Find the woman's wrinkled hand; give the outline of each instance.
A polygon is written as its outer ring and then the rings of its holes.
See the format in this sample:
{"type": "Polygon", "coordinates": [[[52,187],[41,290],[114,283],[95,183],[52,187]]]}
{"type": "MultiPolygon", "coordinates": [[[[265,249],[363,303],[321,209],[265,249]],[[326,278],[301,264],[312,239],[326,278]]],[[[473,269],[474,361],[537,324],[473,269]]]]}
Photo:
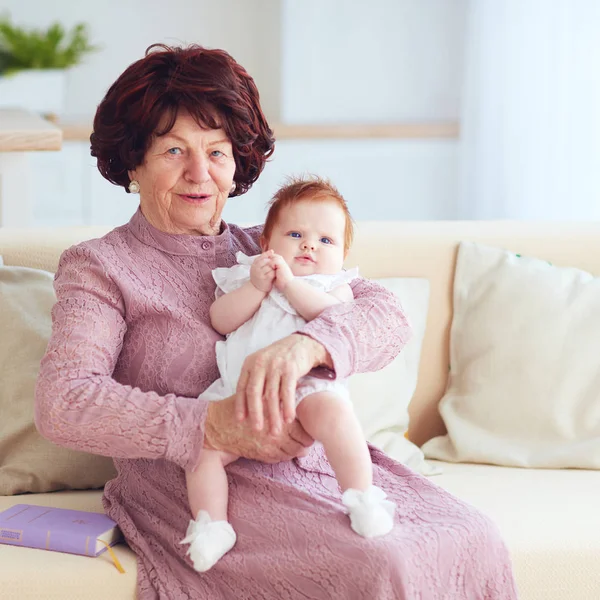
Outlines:
{"type": "Polygon", "coordinates": [[[209,403],[207,416],[204,427],[204,444],[206,448],[228,452],[234,455],[269,463],[275,463],[290,460],[296,457],[305,455],[314,441],[302,427],[297,420],[285,425],[276,436],[270,434],[266,431],[258,432],[252,429],[249,422],[241,422],[235,418],[235,396],[221,401],[209,403]]]}
{"type": "Polygon", "coordinates": [[[245,359],[238,382],[236,393],[236,416],[238,421],[249,420],[255,431],[262,431],[266,420],[272,435],[279,435],[283,422],[289,425],[295,419],[295,393],[298,380],[316,366],[331,362],[328,353],[320,343],[307,336],[299,334],[292,334],[256,352],[245,359]]]}

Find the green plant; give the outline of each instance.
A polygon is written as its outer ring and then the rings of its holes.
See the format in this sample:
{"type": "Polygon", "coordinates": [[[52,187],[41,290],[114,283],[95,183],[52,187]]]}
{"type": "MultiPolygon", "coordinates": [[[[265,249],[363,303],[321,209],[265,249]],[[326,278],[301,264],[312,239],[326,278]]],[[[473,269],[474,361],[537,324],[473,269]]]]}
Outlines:
{"type": "Polygon", "coordinates": [[[28,69],[63,69],[78,64],[84,55],[98,50],[100,48],[90,44],[86,25],[82,23],[76,25],[68,32],[60,23],[54,23],[46,29],[26,29],[12,24],[8,16],[3,16],[0,20],[0,72],[6,75],[18,71],[28,69]]]}

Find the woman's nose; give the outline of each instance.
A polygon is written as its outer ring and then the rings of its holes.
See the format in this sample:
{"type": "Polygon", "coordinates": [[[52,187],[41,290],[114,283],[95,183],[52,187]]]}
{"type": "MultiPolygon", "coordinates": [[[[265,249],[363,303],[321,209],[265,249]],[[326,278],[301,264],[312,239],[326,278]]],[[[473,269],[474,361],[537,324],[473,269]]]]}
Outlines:
{"type": "Polygon", "coordinates": [[[204,156],[190,156],[190,157],[186,166],[186,178],[197,183],[204,182],[210,179],[209,162],[204,156]]]}

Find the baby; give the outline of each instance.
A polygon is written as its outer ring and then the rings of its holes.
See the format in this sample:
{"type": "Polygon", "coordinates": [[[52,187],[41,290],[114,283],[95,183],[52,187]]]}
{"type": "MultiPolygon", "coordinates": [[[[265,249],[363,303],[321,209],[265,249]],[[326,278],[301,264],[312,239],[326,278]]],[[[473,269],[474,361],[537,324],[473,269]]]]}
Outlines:
{"type": "MultiPolygon", "coordinates": [[[[342,267],[353,237],[353,223],[344,199],[332,184],[317,178],[296,179],[279,190],[273,197],[260,241],[263,253],[251,258],[238,251],[236,257],[238,263],[230,268],[217,268],[212,273],[217,285],[216,299],[210,310],[212,326],[227,338],[217,343],[216,356],[221,377],[199,397],[204,400],[219,401],[234,394],[245,357],[296,331],[331,305],[354,300],[350,282],[358,276],[357,269],[346,271],[342,267]]],[[[381,489],[372,485],[372,467],[369,450],[351,404],[346,382],[305,376],[298,381],[294,406],[263,407],[272,421],[271,410],[282,411],[284,420],[289,423],[296,417],[311,437],[322,444],[343,493],[342,502],[348,510],[351,528],[362,537],[376,537],[388,533],[393,527],[394,505],[381,489]]],[[[181,543],[191,544],[188,550],[196,571],[207,571],[235,544],[236,534],[227,519],[228,489],[225,467],[239,457],[219,451],[204,449],[195,471],[186,473],[189,501],[193,518],[181,543]]],[[[242,418],[248,414],[249,407],[243,407],[242,418]]]]}

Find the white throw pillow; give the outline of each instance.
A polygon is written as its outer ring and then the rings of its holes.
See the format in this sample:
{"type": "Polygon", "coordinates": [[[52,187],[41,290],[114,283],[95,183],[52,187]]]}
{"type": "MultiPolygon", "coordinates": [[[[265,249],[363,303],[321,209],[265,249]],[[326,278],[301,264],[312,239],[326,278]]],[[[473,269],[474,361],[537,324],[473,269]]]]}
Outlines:
{"type": "Polygon", "coordinates": [[[426,456],[448,461],[489,463],[508,466],[547,468],[600,468],[600,279],[578,269],[556,267],[543,260],[525,257],[500,249],[464,242],[459,249],[454,286],[454,317],[452,322],[450,352],[451,364],[449,387],[439,406],[449,434],[431,440],[422,446],[426,456]]]}
{"type": "Polygon", "coordinates": [[[420,278],[384,278],[373,280],[394,293],[399,299],[413,330],[412,338],[394,361],[380,371],[353,375],[349,381],[349,389],[354,407],[363,428],[364,433],[369,442],[381,449],[396,460],[423,474],[430,475],[440,471],[424,460],[423,451],[404,437],[409,425],[408,407],[416,387],[422,341],[424,336],[427,316],[429,297],[429,280],[420,278]]]}

